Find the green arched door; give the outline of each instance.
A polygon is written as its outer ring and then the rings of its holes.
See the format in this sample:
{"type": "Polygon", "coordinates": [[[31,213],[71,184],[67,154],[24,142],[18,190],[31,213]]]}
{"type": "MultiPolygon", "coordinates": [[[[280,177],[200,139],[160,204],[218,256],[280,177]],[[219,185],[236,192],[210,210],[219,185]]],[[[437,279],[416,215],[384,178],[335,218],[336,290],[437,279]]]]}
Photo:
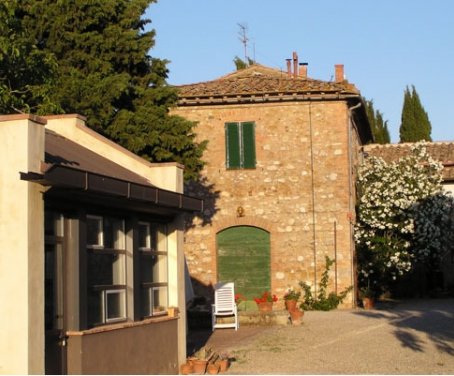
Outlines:
{"type": "Polygon", "coordinates": [[[217,248],[218,256],[217,260],[218,270],[218,281],[228,282],[233,281],[235,284],[235,292],[243,295],[249,299],[261,296],[263,292],[271,290],[270,269],[270,236],[268,232],[259,228],[248,226],[238,226],[225,229],[217,234],[217,248]]]}

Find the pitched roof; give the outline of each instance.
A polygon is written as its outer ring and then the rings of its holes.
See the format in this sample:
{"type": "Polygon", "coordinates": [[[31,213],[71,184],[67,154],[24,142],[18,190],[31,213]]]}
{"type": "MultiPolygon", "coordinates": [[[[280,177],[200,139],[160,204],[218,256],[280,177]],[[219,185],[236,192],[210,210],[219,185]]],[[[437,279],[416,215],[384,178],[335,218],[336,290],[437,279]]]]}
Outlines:
{"type": "MultiPolygon", "coordinates": [[[[443,174],[443,179],[446,181],[454,181],[454,142],[431,142],[426,144],[427,150],[431,157],[440,162],[444,165],[443,174]]],[[[388,144],[382,145],[376,144],[372,144],[364,146],[364,151],[369,155],[383,158],[387,162],[395,161],[409,154],[414,143],[402,143],[400,144],[388,144]]]]}
{"type": "Polygon", "coordinates": [[[203,200],[185,195],[180,193],[159,188],[151,184],[148,180],[128,169],[121,166],[98,154],[46,128],[45,133],[45,161],[41,169],[42,173],[30,172],[20,172],[21,179],[36,182],[53,188],[45,192],[47,196],[77,202],[89,202],[109,206],[114,205],[136,211],[172,216],[182,211],[203,211],[203,200]]]}
{"type": "Polygon", "coordinates": [[[52,131],[45,129],[45,160],[46,164],[64,166],[79,170],[98,174],[139,184],[154,186],[148,180],[137,174],[111,161],[88,149],[52,131]]]}
{"type": "Polygon", "coordinates": [[[214,80],[210,81],[178,86],[179,92],[179,105],[185,105],[209,103],[232,103],[256,101],[291,100],[312,98],[331,99],[354,97],[360,96],[359,90],[352,84],[345,80],[341,82],[331,82],[299,77],[291,77],[285,72],[258,64],[255,64],[247,68],[239,70],[214,80]]]}

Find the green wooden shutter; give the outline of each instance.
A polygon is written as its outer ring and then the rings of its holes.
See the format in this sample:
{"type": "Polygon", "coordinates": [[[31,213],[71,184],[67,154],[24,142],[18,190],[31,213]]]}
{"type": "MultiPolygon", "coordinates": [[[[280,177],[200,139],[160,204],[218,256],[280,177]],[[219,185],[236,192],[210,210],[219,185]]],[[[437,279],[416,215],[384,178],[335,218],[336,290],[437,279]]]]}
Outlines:
{"type": "Polygon", "coordinates": [[[225,123],[225,131],[226,153],[226,164],[227,168],[240,168],[240,160],[241,162],[240,153],[240,132],[238,123],[225,123]]]}
{"type": "Polygon", "coordinates": [[[241,124],[242,126],[242,140],[243,168],[255,168],[256,166],[255,138],[255,124],[252,122],[246,122],[241,124]]]}

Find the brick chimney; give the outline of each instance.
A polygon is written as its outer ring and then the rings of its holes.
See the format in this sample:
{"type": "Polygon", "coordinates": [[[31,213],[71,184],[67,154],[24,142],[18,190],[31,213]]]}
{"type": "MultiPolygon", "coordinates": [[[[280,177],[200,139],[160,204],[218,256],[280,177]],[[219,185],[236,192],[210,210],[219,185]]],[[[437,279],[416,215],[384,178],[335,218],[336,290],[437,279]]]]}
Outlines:
{"type": "Polygon", "coordinates": [[[287,73],[290,78],[292,74],[291,69],[291,60],[293,59],[286,59],[287,65],[287,73]]]}
{"type": "Polygon", "coordinates": [[[293,52],[293,74],[295,78],[298,76],[298,56],[296,52],[293,52]]]}
{"type": "Polygon", "coordinates": [[[335,67],[335,82],[342,82],[345,80],[344,75],[344,65],[342,64],[336,64],[335,67]]]}
{"type": "Polygon", "coordinates": [[[303,78],[307,78],[307,63],[300,63],[299,70],[299,77],[303,78]]]}

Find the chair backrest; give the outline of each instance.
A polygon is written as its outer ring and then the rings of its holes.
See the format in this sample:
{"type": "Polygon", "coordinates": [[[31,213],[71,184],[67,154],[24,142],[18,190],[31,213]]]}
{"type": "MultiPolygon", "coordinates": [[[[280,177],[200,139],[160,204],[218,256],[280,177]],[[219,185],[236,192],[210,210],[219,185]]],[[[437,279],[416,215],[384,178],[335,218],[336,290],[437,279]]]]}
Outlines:
{"type": "Polygon", "coordinates": [[[225,283],[221,282],[214,286],[215,300],[215,308],[217,312],[224,311],[232,311],[235,305],[234,284],[233,282],[229,282],[225,283]]]}

